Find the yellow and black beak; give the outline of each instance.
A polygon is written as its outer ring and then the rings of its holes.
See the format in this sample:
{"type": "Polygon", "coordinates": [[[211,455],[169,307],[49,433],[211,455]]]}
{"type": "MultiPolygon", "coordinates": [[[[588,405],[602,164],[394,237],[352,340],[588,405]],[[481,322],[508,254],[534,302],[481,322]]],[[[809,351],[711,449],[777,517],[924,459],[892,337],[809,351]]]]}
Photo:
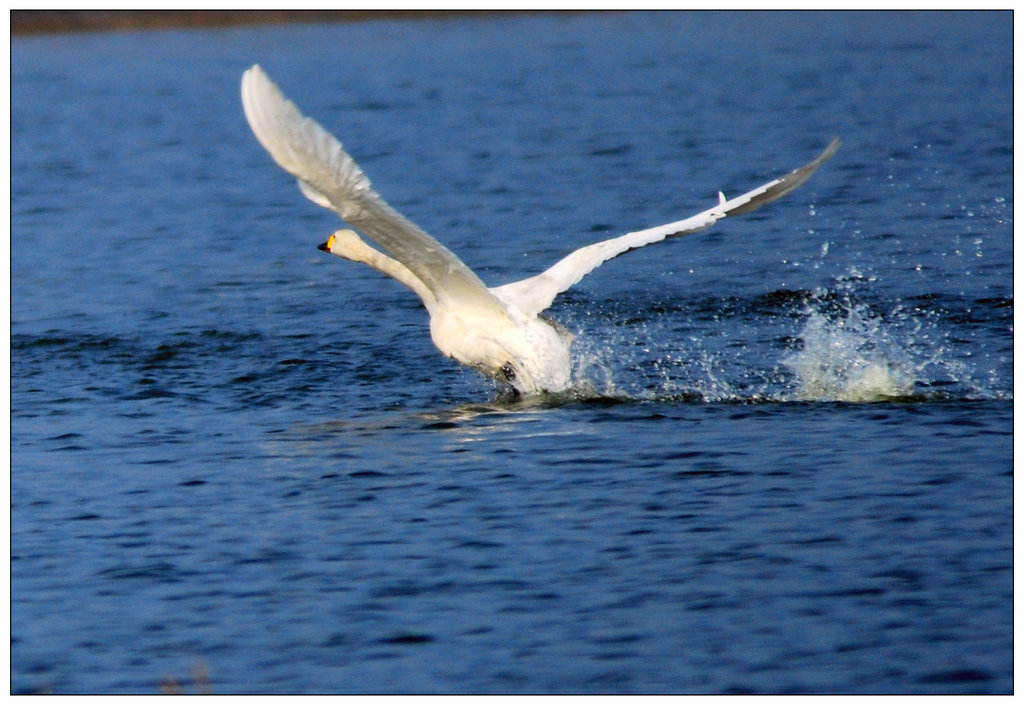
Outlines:
{"type": "Polygon", "coordinates": [[[332,234],[326,242],[321,244],[317,246],[317,250],[318,249],[325,252],[330,252],[333,245],[336,236],[332,234]]]}

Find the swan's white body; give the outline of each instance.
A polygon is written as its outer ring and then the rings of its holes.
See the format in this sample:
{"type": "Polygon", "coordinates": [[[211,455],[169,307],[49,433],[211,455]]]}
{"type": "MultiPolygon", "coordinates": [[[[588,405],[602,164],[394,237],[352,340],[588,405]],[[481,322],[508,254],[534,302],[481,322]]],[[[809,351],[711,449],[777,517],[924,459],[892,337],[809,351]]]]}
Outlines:
{"type": "Polygon", "coordinates": [[[431,339],[442,353],[512,386],[518,393],[561,392],[571,386],[570,334],[540,315],[559,295],[605,261],[634,248],[703,230],[728,215],[752,211],[800,186],[840,146],[835,139],[812,163],[730,200],[720,193],[717,205],[687,219],[628,234],[580,248],[537,276],[489,289],[457,256],[388,205],[372,188],[366,176],[333,136],[298,110],[256,64],[242,78],[242,103],[249,123],[256,136],[278,164],[297,178],[301,190],[310,200],[334,212],[385,251],[374,249],[352,230],[340,230],[319,248],[349,260],[362,262],[410,287],[422,300],[430,315],[431,339]]]}

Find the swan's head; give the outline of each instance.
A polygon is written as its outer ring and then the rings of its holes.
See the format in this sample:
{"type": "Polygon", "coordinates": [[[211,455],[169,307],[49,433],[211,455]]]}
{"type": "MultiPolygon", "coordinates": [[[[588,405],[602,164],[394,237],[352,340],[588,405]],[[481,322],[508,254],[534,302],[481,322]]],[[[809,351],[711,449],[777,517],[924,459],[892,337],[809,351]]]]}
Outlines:
{"type": "Polygon", "coordinates": [[[436,305],[436,298],[426,285],[406,266],[369,245],[355,231],[348,229],[342,229],[333,233],[326,242],[318,246],[319,249],[339,257],[364,264],[406,285],[419,296],[429,311],[436,305]]]}
{"type": "Polygon", "coordinates": [[[318,249],[350,260],[362,262],[366,261],[366,256],[370,249],[357,233],[349,229],[341,229],[333,233],[326,242],[318,246],[318,249]]]}

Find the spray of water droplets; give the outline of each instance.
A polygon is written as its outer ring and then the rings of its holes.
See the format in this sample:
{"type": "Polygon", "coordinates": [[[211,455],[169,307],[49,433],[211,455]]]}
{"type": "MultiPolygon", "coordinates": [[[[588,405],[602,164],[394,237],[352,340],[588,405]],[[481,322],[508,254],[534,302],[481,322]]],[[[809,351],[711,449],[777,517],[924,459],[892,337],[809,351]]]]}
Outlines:
{"type": "Polygon", "coordinates": [[[708,303],[658,312],[581,336],[575,371],[580,394],[646,401],[680,400],[719,403],[793,402],[865,402],[1011,398],[998,371],[999,364],[986,359],[985,350],[962,341],[962,312],[928,300],[883,302],[871,298],[871,279],[853,275],[814,292],[782,292],[748,301],[730,300],[717,314],[707,315],[708,303]]]}
{"type": "Polygon", "coordinates": [[[848,304],[840,312],[830,313],[810,305],[806,312],[806,320],[798,336],[800,348],[784,356],[781,361],[793,373],[794,385],[791,398],[799,400],[866,402],[909,397],[914,393],[916,366],[906,345],[891,334],[892,329],[882,318],[873,316],[865,305],[848,304]]]}

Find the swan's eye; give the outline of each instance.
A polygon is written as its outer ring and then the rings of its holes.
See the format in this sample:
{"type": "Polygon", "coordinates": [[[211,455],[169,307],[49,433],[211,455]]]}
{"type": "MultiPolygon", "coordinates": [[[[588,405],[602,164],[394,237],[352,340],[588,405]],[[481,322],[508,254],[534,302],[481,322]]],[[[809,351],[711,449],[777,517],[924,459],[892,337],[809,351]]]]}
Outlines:
{"type": "Polygon", "coordinates": [[[515,370],[510,363],[505,363],[500,369],[500,371],[508,382],[514,382],[517,376],[515,370]]]}

